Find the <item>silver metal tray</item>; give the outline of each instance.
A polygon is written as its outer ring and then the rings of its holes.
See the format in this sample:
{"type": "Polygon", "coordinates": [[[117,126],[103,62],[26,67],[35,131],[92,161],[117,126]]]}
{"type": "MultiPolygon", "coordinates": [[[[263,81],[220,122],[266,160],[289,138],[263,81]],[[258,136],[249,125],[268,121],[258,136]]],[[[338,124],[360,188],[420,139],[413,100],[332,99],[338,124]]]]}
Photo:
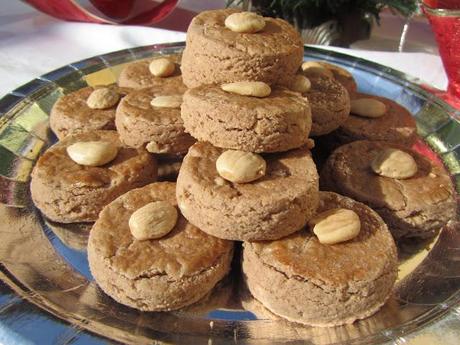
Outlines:
{"type": "MultiPolygon", "coordinates": [[[[53,104],[62,95],[88,85],[115,83],[124,64],[158,54],[168,54],[182,51],[185,43],[172,43],[129,49],[95,57],[60,68],[30,82],[8,94],[0,102],[0,277],[5,284],[0,285],[0,342],[11,343],[107,344],[111,341],[140,344],[182,343],[187,344],[222,344],[226,343],[265,344],[285,343],[340,344],[410,343],[422,339],[430,343],[457,344],[460,333],[460,233],[456,222],[445,228],[438,237],[428,242],[401,246],[400,272],[393,296],[383,309],[372,317],[346,326],[331,328],[314,328],[278,320],[265,319],[241,308],[238,295],[239,285],[237,279],[228,280],[203,303],[181,311],[168,313],[143,313],[118,304],[99,290],[90,275],[85,250],[85,230],[66,229],[47,223],[31,202],[29,194],[29,175],[39,154],[56,140],[48,128],[48,115],[53,104]]],[[[326,60],[344,67],[353,73],[361,91],[388,97],[408,108],[416,119],[421,139],[415,148],[431,159],[442,161],[450,172],[458,192],[460,188],[460,113],[425,90],[418,81],[392,69],[364,60],[316,48],[305,47],[305,58],[326,60]]]]}

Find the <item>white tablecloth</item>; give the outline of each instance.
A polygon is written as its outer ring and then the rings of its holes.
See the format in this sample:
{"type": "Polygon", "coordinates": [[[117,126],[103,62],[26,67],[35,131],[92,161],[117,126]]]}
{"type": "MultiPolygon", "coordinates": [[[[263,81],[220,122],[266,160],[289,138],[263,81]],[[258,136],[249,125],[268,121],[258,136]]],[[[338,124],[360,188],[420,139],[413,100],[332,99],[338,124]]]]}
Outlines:
{"type": "MultiPolygon", "coordinates": [[[[82,23],[63,22],[40,13],[19,1],[7,0],[0,0],[0,97],[19,86],[43,74],[67,64],[96,55],[126,48],[150,44],[185,40],[185,33],[153,28],[129,26],[116,26],[82,23]]],[[[408,74],[419,78],[430,84],[439,88],[446,88],[446,79],[439,56],[425,53],[403,53],[333,48],[348,54],[361,57],[403,71],[408,74]]],[[[374,45],[373,49],[379,49],[374,45]]]]}

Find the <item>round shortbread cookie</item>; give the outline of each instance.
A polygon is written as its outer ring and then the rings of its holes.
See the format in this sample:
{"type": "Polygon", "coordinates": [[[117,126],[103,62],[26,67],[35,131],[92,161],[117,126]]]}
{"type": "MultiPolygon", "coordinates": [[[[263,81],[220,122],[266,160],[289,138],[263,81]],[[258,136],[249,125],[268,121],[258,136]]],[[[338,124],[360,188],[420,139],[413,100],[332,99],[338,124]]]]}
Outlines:
{"type": "Polygon", "coordinates": [[[152,58],[134,62],[127,64],[122,70],[118,79],[118,85],[122,87],[127,87],[135,89],[140,89],[148,87],[154,88],[156,91],[160,91],[164,88],[168,88],[175,89],[179,92],[184,92],[186,88],[182,81],[182,77],[180,69],[181,54],[174,54],[172,55],[158,55],[152,58]],[[175,69],[172,75],[165,77],[157,77],[150,72],[149,66],[152,60],[159,59],[162,58],[166,58],[176,64],[175,69]]]}
{"type": "Polygon", "coordinates": [[[106,109],[93,109],[88,106],[87,100],[91,93],[96,89],[108,87],[112,89],[120,95],[120,99],[126,95],[131,90],[126,88],[121,88],[114,85],[104,86],[86,87],[63,96],[57,100],[51,111],[49,120],[51,129],[60,140],[69,134],[79,132],[85,132],[95,130],[115,130],[115,113],[118,102],[112,106],[106,109]]]}
{"type": "Polygon", "coordinates": [[[273,88],[269,96],[262,98],[240,95],[224,91],[218,86],[202,86],[187,91],[184,95],[181,113],[186,131],[199,140],[209,142],[218,147],[235,149],[253,152],[277,152],[299,147],[307,143],[311,125],[311,114],[308,100],[297,93],[280,87],[273,88]]]}
{"type": "Polygon", "coordinates": [[[118,302],[143,311],[161,311],[174,310],[193,304],[206,296],[229,271],[233,253],[233,243],[210,236],[192,225],[180,214],[174,228],[165,236],[158,239],[138,241],[132,235],[128,224],[131,214],[150,202],[165,201],[176,207],[175,183],[163,182],[148,185],[142,188],[132,190],[118,198],[104,208],[90,233],[88,244],[88,257],[91,273],[102,290],[118,302]]]}
{"type": "Polygon", "coordinates": [[[122,142],[128,146],[133,147],[146,147],[150,152],[159,154],[178,155],[186,153],[195,140],[191,135],[185,132],[180,107],[175,108],[161,107],[156,107],[151,105],[152,99],[158,96],[182,96],[181,90],[170,89],[166,88],[160,91],[153,87],[132,91],[121,101],[117,109],[115,123],[122,142]]]}
{"type": "Polygon", "coordinates": [[[393,235],[397,239],[403,237],[413,237],[426,238],[434,235],[450,220],[456,218],[456,198],[451,179],[442,165],[435,164],[420,154],[404,146],[386,142],[362,141],[356,141],[339,147],[331,154],[322,170],[320,180],[322,189],[334,191],[353,198],[366,204],[375,210],[385,221],[393,235]],[[384,149],[398,149],[411,155],[416,162],[418,171],[412,178],[398,179],[381,176],[373,172],[370,165],[376,155],[384,149]]]}
{"type": "Polygon", "coordinates": [[[330,133],[336,129],[347,120],[350,112],[350,98],[346,89],[336,80],[328,77],[310,77],[311,86],[310,90],[302,94],[303,96],[307,98],[310,104],[312,119],[311,136],[321,136],[330,133]]]}
{"type": "Polygon", "coordinates": [[[230,15],[239,11],[235,9],[222,9],[202,12],[193,19],[187,31],[186,47],[183,53],[181,70],[182,69],[184,84],[190,88],[208,84],[218,84],[244,80],[263,81],[269,84],[285,84],[291,80],[301,64],[303,55],[303,43],[299,33],[292,26],[282,19],[265,18],[265,27],[261,31],[254,33],[245,33],[233,32],[224,25],[225,19],[230,15]]]}
{"type": "Polygon", "coordinates": [[[86,222],[91,222],[96,220],[102,208],[120,195],[131,189],[136,188],[155,181],[157,174],[157,164],[155,158],[143,149],[134,149],[124,147],[118,138],[118,134],[114,131],[106,131],[100,130],[70,135],[48,149],[39,158],[33,170],[31,177],[31,195],[35,204],[50,220],[63,223],[86,222]],[[66,151],[69,146],[77,142],[86,142],[89,141],[103,141],[112,143],[120,149],[115,159],[104,165],[95,167],[79,165],[70,158],[66,151]]]}
{"type": "Polygon", "coordinates": [[[359,215],[361,223],[361,230],[358,236],[351,240],[333,245],[321,244],[313,233],[307,228],[282,239],[268,242],[244,242],[243,261],[242,265],[244,277],[251,294],[273,313],[294,322],[323,327],[347,324],[374,314],[383,305],[390,295],[397,276],[397,253],[394,241],[384,222],[373,210],[361,203],[334,193],[320,192],[320,201],[318,212],[339,208],[351,209],[359,215]]]}
{"type": "Polygon", "coordinates": [[[370,98],[380,101],[386,105],[386,112],[383,116],[375,118],[369,118],[356,115],[350,112],[350,115],[333,134],[337,141],[343,144],[358,140],[362,140],[383,141],[392,142],[410,147],[417,140],[417,131],[415,118],[410,113],[407,109],[395,102],[389,99],[384,97],[359,93],[355,93],[351,99],[370,98]]]}
{"type": "Polygon", "coordinates": [[[227,181],[220,177],[216,169],[216,161],[223,150],[203,142],[199,142],[190,148],[189,152],[184,159],[177,181],[177,199],[183,214],[190,222],[209,234],[220,238],[243,241],[267,240],[280,238],[301,229],[310,217],[315,213],[318,201],[318,177],[315,166],[311,158],[309,150],[305,147],[283,153],[264,155],[267,167],[265,176],[253,182],[241,184],[227,181]]]}

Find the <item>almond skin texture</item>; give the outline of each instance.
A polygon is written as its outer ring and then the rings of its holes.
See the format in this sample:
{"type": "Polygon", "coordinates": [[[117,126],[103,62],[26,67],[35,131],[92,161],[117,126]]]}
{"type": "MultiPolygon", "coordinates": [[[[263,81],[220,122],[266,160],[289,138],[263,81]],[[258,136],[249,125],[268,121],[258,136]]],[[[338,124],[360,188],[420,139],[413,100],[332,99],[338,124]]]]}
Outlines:
{"type": "Polygon", "coordinates": [[[377,118],[383,116],[387,111],[386,107],[384,103],[372,98],[362,98],[358,99],[351,100],[351,113],[357,115],[364,117],[371,118],[377,118]]]}
{"type": "Polygon", "coordinates": [[[70,158],[75,162],[81,165],[90,166],[101,166],[113,160],[117,156],[118,152],[118,148],[110,143],[103,141],[90,141],[86,142],[78,142],[71,145],[67,148],[67,152],[70,158]]]}
{"type": "Polygon", "coordinates": [[[405,179],[410,178],[416,174],[418,169],[417,164],[414,159],[411,155],[401,150],[390,148],[378,152],[380,153],[372,160],[371,165],[372,170],[379,175],[382,176],[398,179],[405,179]]]}
{"type": "Polygon", "coordinates": [[[95,109],[105,109],[110,108],[118,102],[120,98],[119,94],[115,91],[109,88],[100,88],[94,90],[90,95],[87,100],[87,104],[90,108],[95,109]]]}
{"type": "Polygon", "coordinates": [[[352,239],[359,235],[361,226],[359,216],[354,211],[341,208],[336,208],[321,213],[317,215],[309,221],[309,225],[313,227],[313,231],[318,238],[319,243],[331,245],[347,241],[352,239]]]}
{"type": "Polygon", "coordinates": [[[216,168],[220,176],[232,182],[241,183],[247,183],[258,179],[264,176],[266,171],[266,162],[260,155],[243,151],[233,150],[227,150],[219,156],[216,162],[216,168]]]}
{"type": "Polygon", "coordinates": [[[177,222],[178,214],[176,207],[173,206],[167,202],[163,201],[155,201],[145,205],[134,212],[129,219],[129,227],[132,234],[137,240],[159,239],[169,233],[173,229],[177,222]]]}
{"type": "Polygon", "coordinates": [[[222,90],[228,92],[245,96],[259,97],[261,98],[269,96],[271,92],[271,89],[269,85],[263,82],[255,82],[243,81],[241,82],[237,82],[225,84],[221,85],[222,90]]]}
{"type": "Polygon", "coordinates": [[[254,13],[250,12],[242,12],[240,13],[234,13],[228,16],[225,21],[225,26],[229,29],[234,32],[245,33],[255,33],[261,31],[265,26],[265,21],[263,17],[254,13]]]}

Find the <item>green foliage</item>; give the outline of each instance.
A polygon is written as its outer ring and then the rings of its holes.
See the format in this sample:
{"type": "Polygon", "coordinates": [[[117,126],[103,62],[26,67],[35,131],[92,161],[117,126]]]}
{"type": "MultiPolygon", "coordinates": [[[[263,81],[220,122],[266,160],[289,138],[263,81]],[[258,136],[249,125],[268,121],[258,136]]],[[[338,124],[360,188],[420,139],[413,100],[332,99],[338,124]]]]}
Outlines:
{"type": "MultiPolygon", "coordinates": [[[[268,16],[288,18],[298,18],[301,16],[311,23],[320,23],[325,20],[346,14],[352,12],[359,12],[362,16],[371,15],[378,23],[379,19],[379,14],[383,8],[387,7],[391,10],[407,17],[414,13],[417,8],[417,0],[388,0],[384,1],[370,0],[251,0],[255,9],[262,14],[268,16]]],[[[229,0],[228,4],[235,4],[241,1],[229,0]]]]}

